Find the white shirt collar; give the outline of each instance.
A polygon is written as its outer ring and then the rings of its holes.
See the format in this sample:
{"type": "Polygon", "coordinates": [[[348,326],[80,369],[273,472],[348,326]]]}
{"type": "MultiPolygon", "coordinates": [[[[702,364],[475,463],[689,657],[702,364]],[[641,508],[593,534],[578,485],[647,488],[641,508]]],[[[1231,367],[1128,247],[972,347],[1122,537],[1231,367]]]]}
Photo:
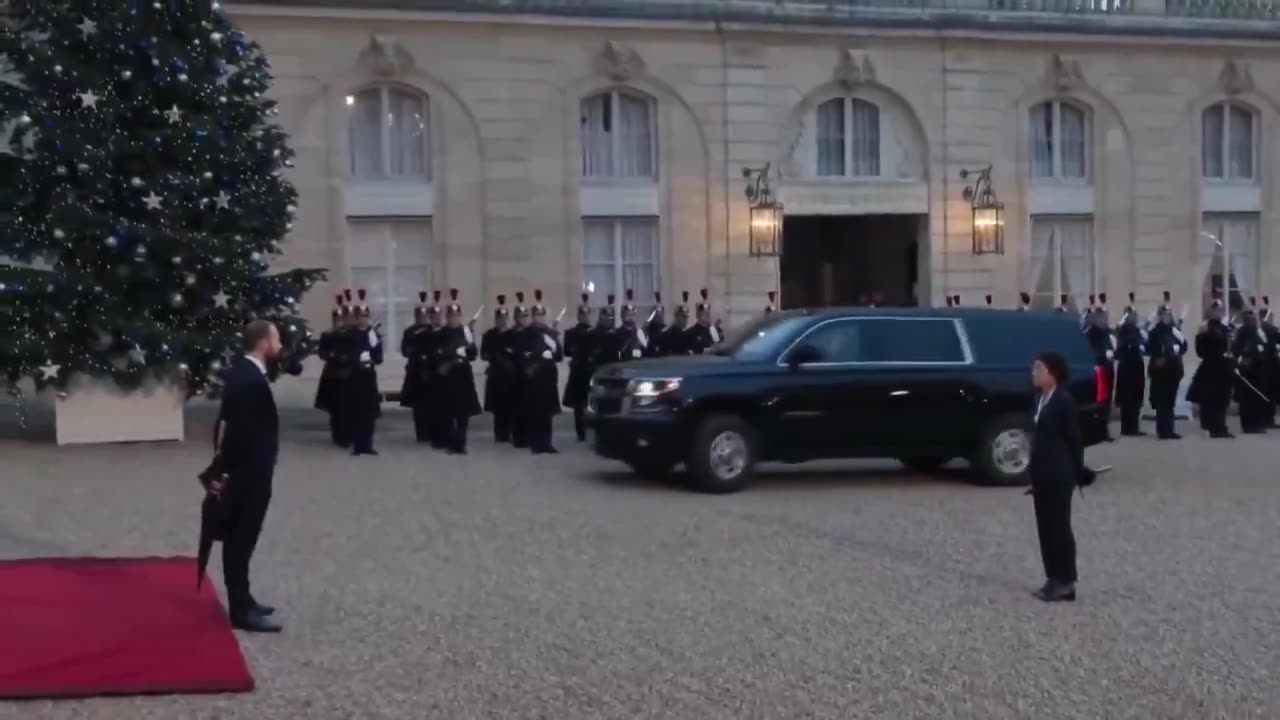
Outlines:
{"type": "Polygon", "coordinates": [[[253,363],[262,373],[265,377],[267,374],[267,370],[264,363],[259,359],[255,356],[251,355],[244,356],[253,363]]]}

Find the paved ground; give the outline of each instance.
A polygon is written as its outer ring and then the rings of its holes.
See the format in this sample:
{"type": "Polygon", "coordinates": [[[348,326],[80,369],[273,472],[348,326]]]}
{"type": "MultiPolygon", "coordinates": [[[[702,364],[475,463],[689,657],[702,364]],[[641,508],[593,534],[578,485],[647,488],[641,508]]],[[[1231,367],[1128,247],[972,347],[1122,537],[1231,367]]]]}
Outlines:
{"type": "MultiPolygon", "coordinates": [[[[1140,440],[1095,449],[1090,460],[1116,467],[1076,506],[1083,596],[1075,605],[1043,606],[1027,593],[1040,580],[1030,501],[1018,491],[973,488],[958,474],[934,478],[906,474],[887,464],[859,464],[770,473],[750,493],[709,498],[636,481],[575,447],[559,457],[531,457],[481,440],[467,459],[439,456],[409,444],[408,417],[394,412],[384,425],[380,458],[352,459],[325,446],[320,418],[293,411],[267,530],[255,567],[256,593],[283,608],[285,635],[241,638],[260,689],[250,695],[0,704],[0,718],[329,720],[514,718],[839,719],[1280,718],[1280,477],[1280,435],[1214,443],[1195,435],[1176,445],[1140,440]]],[[[61,449],[16,438],[8,407],[0,406],[3,501],[0,505],[0,556],[191,553],[197,499],[191,477],[205,459],[208,411],[193,410],[192,443],[61,449]]]]}

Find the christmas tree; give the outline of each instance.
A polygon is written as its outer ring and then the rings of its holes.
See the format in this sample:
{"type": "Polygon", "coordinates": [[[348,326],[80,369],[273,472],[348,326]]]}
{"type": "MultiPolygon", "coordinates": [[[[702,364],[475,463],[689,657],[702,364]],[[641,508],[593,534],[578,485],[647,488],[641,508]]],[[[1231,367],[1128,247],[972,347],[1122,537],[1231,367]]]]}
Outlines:
{"type": "Polygon", "coordinates": [[[11,384],[30,376],[40,388],[64,389],[76,374],[109,379],[128,389],[152,380],[180,382],[191,395],[214,389],[247,321],[258,316],[275,320],[294,359],[310,352],[312,335],[296,309],[302,294],[324,276],[320,269],[267,273],[296,212],[297,193],[284,176],[294,157],[267,93],[272,77],[262,49],[233,27],[216,3],[122,0],[68,3],[24,0],[0,24],[0,142],[7,140],[0,177],[11,185],[0,193],[0,212],[0,375],[11,384]]]}

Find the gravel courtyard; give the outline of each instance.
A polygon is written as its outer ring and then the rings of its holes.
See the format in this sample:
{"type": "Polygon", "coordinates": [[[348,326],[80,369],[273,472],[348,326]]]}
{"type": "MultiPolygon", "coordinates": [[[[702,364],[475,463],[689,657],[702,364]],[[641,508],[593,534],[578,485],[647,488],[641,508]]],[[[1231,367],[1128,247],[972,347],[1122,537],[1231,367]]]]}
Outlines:
{"type": "MultiPolygon", "coordinates": [[[[1141,438],[1090,450],[1090,462],[1116,466],[1077,505],[1082,600],[1046,607],[1028,595],[1041,579],[1030,500],[1019,490],[973,488],[959,471],[943,478],[913,475],[885,462],[770,470],[750,492],[710,498],[634,480],[561,435],[562,456],[536,457],[492,445],[483,419],[468,458],[442,456],[412,444],[408,416],[396,411],[383,420],[378,458],[351,458],[327,446],[321,416],[288,412],[275,498],[254,566],[255,595],[281,607],[284,635],[240,638],[259,688],[251,695],[0,704],[0,718],[328,720],[514,718],[839,719],[1280,718],[1280,434],[1211,442],[1183,423],[1189,438],[1174,445],[1141,438]]],[[[199,496],[193,475],[207,459],[208,411],[193,407],[186,444],[62,448],[19,438],[5,405],[0,436],[0,556],[192,554],[199,496]]]]}

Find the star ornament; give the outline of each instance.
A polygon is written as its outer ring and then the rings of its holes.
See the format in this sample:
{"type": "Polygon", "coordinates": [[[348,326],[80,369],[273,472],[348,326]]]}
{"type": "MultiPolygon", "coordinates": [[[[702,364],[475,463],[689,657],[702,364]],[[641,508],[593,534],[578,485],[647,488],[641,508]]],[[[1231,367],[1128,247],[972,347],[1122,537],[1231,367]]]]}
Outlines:
{"type": "Polygon", "coordinates": [[[55,364],[49,364],[38,368],[42,374],[42,379],[46,381],[56,379],[61,369],[61,365],[55,364]]]}
{"type": "Polygon", "coordinates": [[[214,302],[216,307],[224,308],[228,306],[229,298],[224,292],[221,291],[213,297],[214,302]]]}
{"type": "Polygon", "coordinates": [[[175,124],[179,122],[181,118],[181,112],[175,104],[170,110],[164,111],[164,114],[170,124],[175,124]]]}
{"type": "Polygon", "coordinates": [[[84,93],[80,93],[79,97],[82,103],[82,107],[89,108],[96,108],[96,104],[100,98],[91,91],[84,93]]]}
{"type": "Polygon", "coordinates": [[[88,36],[94,34],[97,30],[97,23],[84,16],[82,23],[77,26],[84,36],[88,36]]]}
{"type": "Polygon", "coordinates": [[[146,197],[142,199],[148,210],[157,210],[161,209],[161,203],[162,199],[153,191],[146,197]]]}
{"type": "Polygon", "coordinates": [[[231,197],[224,191],[219,192],[218,196],[213,198],[219,209],[229,209],[231,197]]]}

